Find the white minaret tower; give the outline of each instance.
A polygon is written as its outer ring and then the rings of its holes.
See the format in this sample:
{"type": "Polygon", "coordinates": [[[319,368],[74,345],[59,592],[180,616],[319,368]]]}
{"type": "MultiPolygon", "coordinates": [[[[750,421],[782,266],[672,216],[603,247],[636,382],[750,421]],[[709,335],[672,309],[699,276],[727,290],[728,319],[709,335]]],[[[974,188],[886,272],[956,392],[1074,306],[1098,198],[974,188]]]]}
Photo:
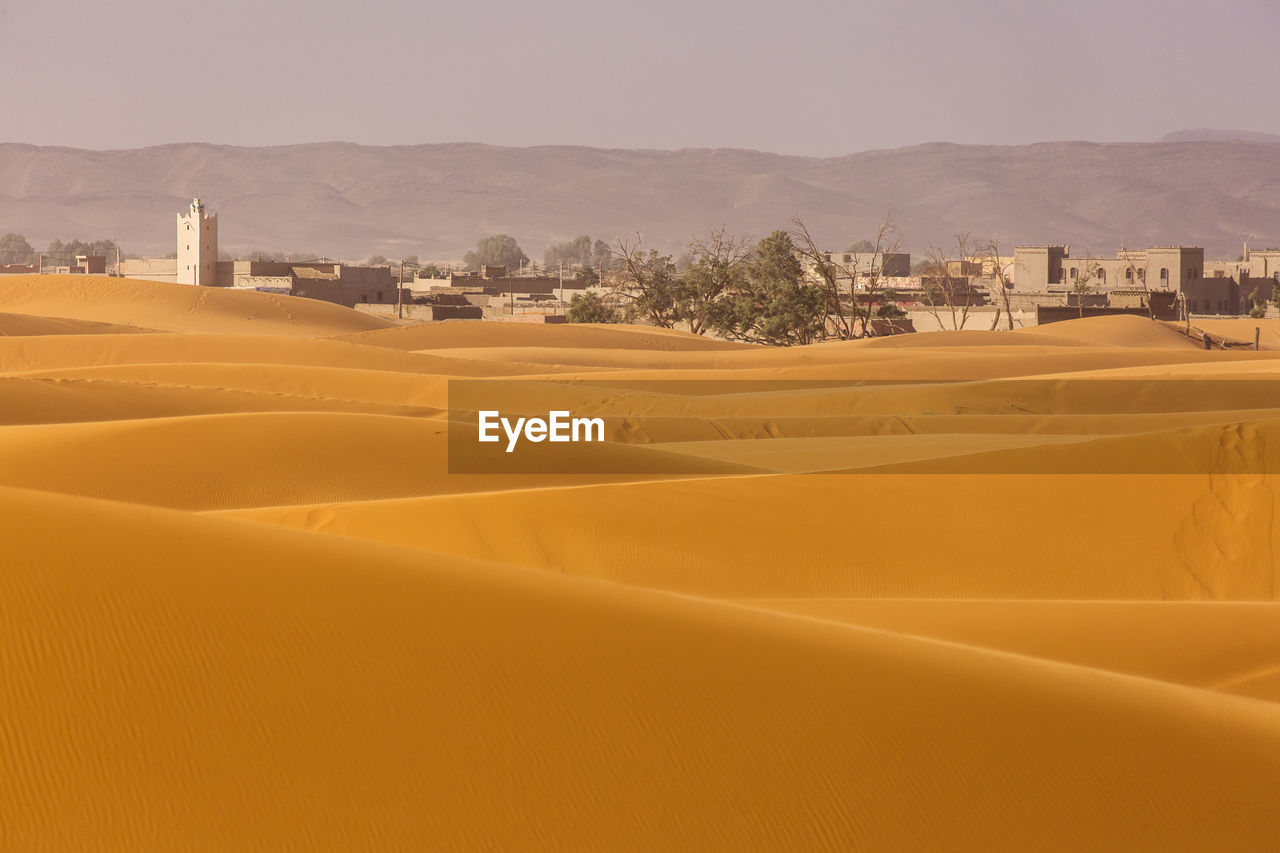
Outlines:
{"type": "Polygon", "coordinates": [[[217,221],[216,214],[207,213],[199,197],[195,197],[187,213],[177,214],[177,282],[183,284],[214,286],[216,278],[217,240],[217,221]]]}

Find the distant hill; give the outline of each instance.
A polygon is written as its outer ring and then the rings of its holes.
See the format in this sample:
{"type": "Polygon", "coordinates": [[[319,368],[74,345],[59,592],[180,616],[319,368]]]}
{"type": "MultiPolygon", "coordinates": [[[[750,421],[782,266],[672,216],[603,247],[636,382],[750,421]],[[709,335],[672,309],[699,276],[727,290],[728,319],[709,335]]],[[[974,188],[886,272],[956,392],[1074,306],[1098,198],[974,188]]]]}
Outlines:
{"type": "Polygon", "coordinates": [[[1207,129],[1185,129],[1164,135],[1159,142],[1223,142],[1230,141],[1276,143],[1280,143],[1280,135],[1266,133],[1254,131],[1238,131],[1207,129]]]}
{"type": "Polygon", "coordinates": [[[536,258],[545,245],[584,233],[604,239],[640,231],[661,247],[674,250],[713,224],[756,235],[783,227],[799,211],[822,242],[837,250],[869,234],[889,202],[896,204],[908,247],[917,252],[960,231],[1000,235],[1006,244],[1063,242],[1104,252],[1120,244],[1194,244],[1233,258],[1242,242],[1280,244],[1280,146],[1231,141],[1138,144],[1050,143],[1022,146],[966,146],[942,143],[819,159],[729,149],[660,151],[559,147],[503,148],[470,143],[371,148],[340,142],[254,149],[191,143],[105,152],[14,144],[0,144],[0,232],[19,231],[40,247],[52,239],[117,237],[128,252],[172,252],[174,217],[197,191],[220,216],[220,240],[225,248],[300,251],[355,258],[372,254],[456,257],[486,233],[509,232],[536,258]]]}

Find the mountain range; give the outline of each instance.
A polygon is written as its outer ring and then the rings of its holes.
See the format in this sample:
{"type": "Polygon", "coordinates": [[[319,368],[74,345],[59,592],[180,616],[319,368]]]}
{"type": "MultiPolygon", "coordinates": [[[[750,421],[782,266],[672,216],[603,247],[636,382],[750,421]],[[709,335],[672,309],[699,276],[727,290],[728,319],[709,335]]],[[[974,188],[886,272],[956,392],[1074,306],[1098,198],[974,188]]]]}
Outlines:
{"type": "Polygon", "coordinates": [[[945,246],[955,232],[1000,236],[1002,245],[1064,243],[1101,253],[1128,246],[1187,244],[1204,246],[1212,256],[1236,256],[1242,243],[1280,246],[1280,139],[1215,138],[1212,131],[1183,131],[1167,141],[1136,143],[1055,142],[1020,146],[984,146],[937,143],[830,158],[811,158],[734,149],[612,150],[562,146],[514,148],[467,143],[372,147],[340,142],[254,148],[190,143],[111,152],[0,143],[0,232],[21,232],[38,248],[56,239],[116,237],[128,253],[155,254],[173,251],[174,217],[198,193],[219,216],[220,245],[226,249],[308,252],[336,257],[416,254],[430,259],[458,257],[484,235],[508,232],[535,258],[546,245],[585,233],[606,240],[639,232],[653,245],[673,252],[713,225],[756,236],[787,226],[798,213],[821,242],[836,250],[869,235],[892,203],[908,249],[919,253],[932,243],[945,246]]]}

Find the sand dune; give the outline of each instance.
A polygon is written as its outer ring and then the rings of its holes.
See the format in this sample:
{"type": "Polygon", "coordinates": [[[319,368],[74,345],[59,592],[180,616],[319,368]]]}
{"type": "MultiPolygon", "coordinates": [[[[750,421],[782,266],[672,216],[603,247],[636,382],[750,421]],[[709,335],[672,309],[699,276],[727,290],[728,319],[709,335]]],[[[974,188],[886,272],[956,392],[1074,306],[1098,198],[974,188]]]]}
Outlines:
{"type": "Polygon", "coordinates": [[[686,482],[589,486],[322,506],[266,508],[240,515],[278,524],[697,595],[729,598],[834,597],[893,598],[1274,600],[1277,587],[1272,530],[1277,512],[1274,476],[1259,480],[1193,475],[818,475],[713,478],[686,482]],[[570,536],[548,520],[591,518],[570,536]],[[409,523],[417,518],[432,518],[430,528],[409,523]]]}
{"type": "Polygon", "coordinates": [[[1280,671],[1280,603],[1087,601],[869,600],[829,598],[744,601],[747,606],[976,646],[1280,702],[1276,676],[1280,671]]]}
{"type": "Polygon", "coordinates": [[[82,277],[0,281],[0,754],[8,795],[0,819],[5,849],[1198,849],[1269,850],[1280,831],[1280,584],[1276,540],[1280,459],[1280,354],[1205,350],[1173,329],[1140,317],[1092,319],[1021,331],[944,333],[782,350],[727,344],[671,330],[480,323],[395,326],[309,300],[82,277]],[[569,412],[606,419],[604,443],[472,452],[477,407],[495,399],[506,413],[569,412]]]}
{"type": "Polygon", "coordinates": [[[1256,337],[1262,349],[1280,349],[1280,320],[1274,319],[1233,318],[1229,319],[1197,319],[1192,324],[1202,332],[1208,332],[1214,340],[1224,338],[1246,344],[1252,344],[1256,337]]]}
{"type": "Polygon", "coordinates": [[[543,575],[173,513],[4,491],[0,524],[11,553],[40,555],[12,566],[3,579],[6,724],[0,741],[15,796],[5,838],[17,846],[186,846],[193,838],[215,838],[232,846],[403,846],[425,837],[442,846],[563,844],[595,848],[712,847],[919,846],[945,837],[954,846],[986,846],[995,830],[1012,846],[1260,845],[1280,830],[1269,793],[1280,781],[1280,708],[1272,704],[1040,660],[543,575]],[[92,714],[94,726],[75,725],[76,714],[92,714]]]}
{"type": "Polygon", "coordinates": [[[466,376],[513,375],[541,372],[534,369],[503,365],[488,365],[474,360],[456,359],[370,347],[356,346],[329,341],[266,336],[189,334],[185,335],[97,335],[71,338],[46,336],[30,338],[0,338],[0,373],[37,372],[66,368],[121,364],[167,364],[201,362],[266,365],[291,364],[327,367],[383,370],[413,373],[466,376]]]}
{"type": "Polygon", "coordinates": [[[0,313],[0,336],[74,335],[91,334],[128,334],[148,332],[154,330],[142,329],[131,326],[93,321],[17,314],[0,313]]]}
{"type": "Polygon", "coordinates": [[[320,301],[282,295],[84,275],[62,276],[35,276],[11,275],[0,277],[0,312],[124,324],[171,332],[234,333],[314,337],[385,328],[389,322],[320,301]]]}
{"type": "Polygon", "coordinates": [[[542,347],[564,345],[575,348],[600,349],[632,349],[650,351],[730,351],[759,349],[749,345],[720,341],[673,330],[644,327],[601,325],[564,326],[476,321],[454,321],[446,323],[398,327],[338,336],[339,340],[360,344],[410,350],[438,349],[456,347],[542,347]]]}

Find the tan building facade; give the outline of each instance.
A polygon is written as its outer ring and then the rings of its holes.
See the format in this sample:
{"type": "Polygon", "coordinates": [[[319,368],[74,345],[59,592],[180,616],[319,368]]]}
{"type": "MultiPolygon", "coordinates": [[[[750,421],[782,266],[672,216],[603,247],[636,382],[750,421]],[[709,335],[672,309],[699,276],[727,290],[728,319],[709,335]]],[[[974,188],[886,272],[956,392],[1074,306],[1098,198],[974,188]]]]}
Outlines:
{"type": "Polygon", "coordinates": [[[1141,250],[1120,250],[1112,257],[1076,257],[1071,255],[1069,246],[1015,247],[1013,277],[1015,290],[1026,292],[1043,292],[1071,289],[1081,282],[1091,283],[1094,290],[1133,289],[1166,290],[1185,292],[1205,277],[1204,249],[1197,247],[1153,247],[1141,250]]]}
{"type": "Polygon", "coordinates": [[[880,277],[905,277],[910,275],[911,259],[910,253],[856,252],[823,252],[826,260],[837,265],[861,278],[871,277],[873,275],[880,277]]]}
{"type": "Polygon", "coordinates": [[[183,284],[204,285],[211,286],[215,284],[216,275],[218,231],[216,214],[207,212],[200,198],[195,197],[188,211],[177,216],[177,282],[183,284]]]}

